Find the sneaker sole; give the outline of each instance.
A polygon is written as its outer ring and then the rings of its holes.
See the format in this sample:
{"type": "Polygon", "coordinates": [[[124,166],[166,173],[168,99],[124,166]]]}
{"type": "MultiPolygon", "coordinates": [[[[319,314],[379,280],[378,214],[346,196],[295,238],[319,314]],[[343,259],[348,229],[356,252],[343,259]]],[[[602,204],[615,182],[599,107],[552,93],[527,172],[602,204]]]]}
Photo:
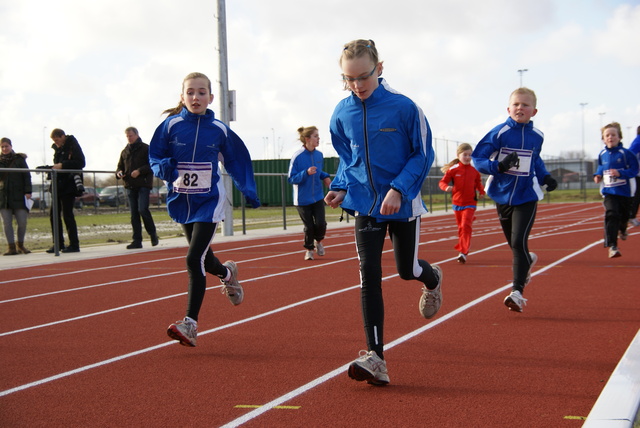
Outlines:
{"type": "Polygon", "coordinates": [[[188,339],[184,336],[178,331],[174,330],[173,326],[170,326],[167,331],[168,336],[173,339],[179,341],[180,344],[184,346],[191,347],[195,347],[196,345],[194,344],[188,339]]]}
{"type": "Polygon", "coordinates": [[[348,376],[352,379],[359,381],[365,381],[369,384],[377,386],[384,386],[388,384],[388,381],[383,381],[378,379],[368,370],[360,366],[354,362],[349,367],[348,372],[348,376]]]}
{"type": "Polygon", "coordinates": [[[510,310],[515,312],[522,313],[522,308],[513,300],[509,297],[507,297],[504,302],[505,306],[507,306],[509,309],[510,310]]]}

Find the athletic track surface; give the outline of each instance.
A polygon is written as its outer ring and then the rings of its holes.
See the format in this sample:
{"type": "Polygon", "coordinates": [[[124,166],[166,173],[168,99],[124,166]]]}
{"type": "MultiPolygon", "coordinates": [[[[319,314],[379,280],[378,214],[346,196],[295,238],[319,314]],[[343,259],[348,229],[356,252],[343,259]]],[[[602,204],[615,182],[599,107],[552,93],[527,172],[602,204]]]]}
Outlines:
{"type": "Polygon", "coordinates": [[[234,308],[220,292],[220,282],[211,276],[200,317],[198,347],[189,349],[167,338],[166,327],[185,314],[187,279],[184,263],[186,247],[128,252],[106,257],[65,262],[64,254],[52,263],[26,268],[2,269],[0,281],[0,427],[123,427],[127,426],[180,427],[242,426],[247,427],[580,427],[639,328],[640,232],[632,228],[628,239],[619,245],[623,257],[609,260],[602,245],[603,211],[601,204],[540,204],[529,247],[540,257],[524,296],[530,300],[523,313],[510,312],[503,304],[511,282],[511,256],[493,209],[477,211],[471,256],[465,266],[456,262],[455,244],[457,231],[452,213],[422,217],[420,257],[443,268],[443,307],[432,321],[419,316],[420,283],[397,278],[389,241],[383,259],[386,355],[391,383],[385,387],[375,387],[348,379],[345,369],[365,346],[359,299],[359,279],[352,224],[331,225],[325,241],[326,256],[304,262],[301,233],[240,240],[213,241],[214,252],[222,260],[235,259],[246,295],[243,304],[234,308]]]}

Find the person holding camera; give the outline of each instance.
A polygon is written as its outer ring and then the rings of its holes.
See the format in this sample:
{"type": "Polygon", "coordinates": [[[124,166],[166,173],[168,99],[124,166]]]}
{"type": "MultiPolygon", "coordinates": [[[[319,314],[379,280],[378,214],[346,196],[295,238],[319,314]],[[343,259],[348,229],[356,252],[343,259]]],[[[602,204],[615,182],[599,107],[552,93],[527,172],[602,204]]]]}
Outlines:
{"type": "MultiPolygon", "coordinates": [[[[76,197],[82,195],[84,188],[82,184],[82,175],[77,173],[69,173],[59,172],[55,174],[57,189],[57,201],[53,201],[50,212],[50,218],[52,233],[57,226],[60,239],[60,252],[65,253],[74,253],[80,250],[77,226],[73,210],[76,197]],[[70,246],[65,246],[62,228],[62,219],[64,219],[70,246]],[[54,209],[59,213],[56,226],[53,219],[54,209]]],[[[56,128],[51,133],[51,138],[54,143],[52,147],[54,153],[52,169],[57,170],[82,170],[86,164],[82,149],[74,135],[67,135],[62,129],[56,128]]],[[[46,251],[50,253],[55,253],[55,244],[46,251]]]]}

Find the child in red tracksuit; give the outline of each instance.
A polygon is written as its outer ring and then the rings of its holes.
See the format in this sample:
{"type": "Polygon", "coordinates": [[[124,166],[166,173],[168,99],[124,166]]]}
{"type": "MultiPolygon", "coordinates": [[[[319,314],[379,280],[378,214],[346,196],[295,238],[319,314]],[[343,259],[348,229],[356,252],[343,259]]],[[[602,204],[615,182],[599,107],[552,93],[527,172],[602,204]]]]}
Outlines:
{"type": "Polygon", "coordinates": [[[452,193],[452,203],[458,227],[458,233],[459,239],[454,248],[459,251],[458,262],[465,263],[468,255],[472,233],[472,224],[475,218],[475,213],[477,202],[477,196],[476,191],[479,193],[481,198],[486,194],[482,185],[480,173],[471,165],[471,156],[473,149],[470,144],[464,143],[458,146],[457,151],[457,158],[442,167],[442,171],[446,175],[439,181],[439,186],[443,191],[452,193]]]}

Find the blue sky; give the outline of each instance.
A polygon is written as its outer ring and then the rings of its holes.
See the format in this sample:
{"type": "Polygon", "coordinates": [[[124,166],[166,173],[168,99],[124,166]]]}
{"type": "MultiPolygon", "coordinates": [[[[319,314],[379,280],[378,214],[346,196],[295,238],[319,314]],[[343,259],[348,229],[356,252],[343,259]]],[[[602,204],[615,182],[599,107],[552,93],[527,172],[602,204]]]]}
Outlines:
{"type": "MultiPolygon", "coordinates": [[[[539,112],[533,121],[545,134],[544,156],[563,156],[583,150],[582,122],[585,129],[584,148],[588,157],[595,157],[600,148],[599,126],[614,120],[621,123],[626,142],[630,142],[640,121],[640,36],[640,1],[615,1],[611,0],[514,2],[510,0],[465,1],[461,0],[394,1],[372,0],[347,7],[342,1],[236,0],[226,2],[230,89],[237,92],[237,120],[230,125],[245,141],[255,159],[287,157],[298,148],[296,128],[315,124],[321,131],[321,151],[332,157],[327,125],[334,107],[346,94],[342,89],[337,60],[344,43],[355,38],[373,38],[385,66],[383,75],[391,86],[412,98],[423,108],[438,142],[438,162],[449,161],[458,140],[475,144],[490,128],[505,120],[509,93],[520,84],[519,68],[529,70],[522,74],[523,84],[537,91],[539,112]]],[[[216,1],[195,0],[182,4],[166,0],[96,0],[80,3],[69,0],[53,0],[49,2],[0,0],[0,12],[4,18],[0,33],[0,134],[12,139],[16,151],[27,152],[31,166],[51,162],[49,131],[57,126],[78,138],[86,154],[88,169],[113,170],[125,142],[124,129],[131,125],[138,127],[144,141],[148,143],[164,109],[176,105],[183,77],[191,71],[203,71],[218,85],[216,1]]],[[[212,109],[218,113],[217,87],[212,109]]]]}

